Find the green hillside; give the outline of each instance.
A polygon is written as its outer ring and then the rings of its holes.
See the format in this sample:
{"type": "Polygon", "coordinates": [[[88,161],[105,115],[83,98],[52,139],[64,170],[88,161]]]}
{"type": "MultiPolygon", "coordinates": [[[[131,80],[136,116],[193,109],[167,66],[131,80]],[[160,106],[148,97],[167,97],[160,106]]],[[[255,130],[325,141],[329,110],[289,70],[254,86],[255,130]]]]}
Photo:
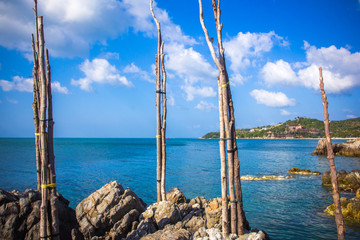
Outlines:
{"type": "MultiPolygon", "coordinates": [[[[302,117],[298,117],[294,119],[286,121],[285,123],[280,123],[276,125],[270,126],[262,126],[254,128],[248,129],[236,129],[236,134],[237,138],[313,138],[324,137],[324,126],[323,121],[320,120],[302,117]]],[[[354,118],[356,119],[351,119],[339,121],[331,121],[330,126],[331,136],[344,138],[345,137],[360,137],[360,118],[354,118]]],[[[211,132],[206,134],[201,138],[219,138],[219,132],[211,132]]]]}

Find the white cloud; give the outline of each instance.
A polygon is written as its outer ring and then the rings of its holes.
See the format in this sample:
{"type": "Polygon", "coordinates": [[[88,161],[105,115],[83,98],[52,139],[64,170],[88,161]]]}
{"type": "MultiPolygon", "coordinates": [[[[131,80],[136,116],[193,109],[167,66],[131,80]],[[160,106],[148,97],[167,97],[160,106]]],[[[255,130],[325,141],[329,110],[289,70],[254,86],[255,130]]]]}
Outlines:
{"type": "Polygon", "coordinates": [[[195,108],[200,110],[203,111],[210,111],[216,109],[217,109],[215,105],[212,103],[211,103],[204,101],[200,101],[195,107],[195,108]]]}
{"type": "Polygon", "coordinates": [[[167,104],[170,106],[175,106],[175,97],[174,99],[173,95],[171,95],[167,94],[167,104]]]}
{"type": "Polygon", "coordinates": [[[186,98],[187,101],[191,101],[193,100],[195,96],[204,97],[215,97],[216,95],[216,93],[213,88],[208,86],[204,87],[200,87],[189,85],[180,86],[182,87],[180,88],[183,89],[187,95],[186,98]]]}
{"type": "Polygon", "coordinates": [[[224,41],[225,53],[229,58],[231,62],[230,69],[236,74],[242,70],[250,66],[252,62],[252,58],[260,57],[265,53],[270,51],[275,43],[283,46],[287,46],[288,42],[284,40],[281,36],[277,35],[274,31],[272,31],[268,33],[249,33],[251,32],[244,33],[240,32],[233,38],[227,41],[224,41]]]}
{"type": "Polygon", "coordinates": [[[93,91],[92,83],[109,84],[114,85],[123,85],[128,87],[132,87],[134,85],[129,81],[128,81],[126,77],[120,75],[119,70],[115,66],[110,64],[106,59],[101,59],[95,58],[91,62],[87,59],[79,66],[80,70],[84,73],[86,77],[78,80],[71,79],[71,84],[76,86],[80,86],[81,89],[87,91],[93,91]]]}
{"type": "Polygon", "coordinates": [[[69,94],[69,90],[66,87],[62,86],[61,86],[60,82],[56,81],[55,81],[51,83],[52,92],[64,94],[69,94]]]}
{"type": "Polygon", "coordinates": [[[289,63],[286,62],[282,60],[278,60],[278,61],[274,63],[270,62],[266,63],[264,67],[262,69],[260,73],[261,77],[263,78],[265,83],[268,85],[295,85],[299,82],[298,81],[296,74],[292,69],[289,63]]]}
{"type": "Polygon", "coordinates": [[[357,118],[357,116],[350,114],[352,115],[346,115],[347,120],[348,119],[357,118]]]}
{"type": "MultiPolygon", "coordinates": [[[[144,32],[147,36],[156,37],[156,28],[149,9],[149,0],[65,0],[61,1],[55,0],[39,1],[38,12],[39,16],[44,16],[45,36],[46,44],[49,49],[50,55],[58,57],[82,57],[87,55],[91,47],[95,44],[105,44],[108,39],[116,37],[132,29],[136,32],[144,32]]],[[[0,1],[0,45],[10,49],[14,49],[22,51],[27,57],[31,52],[31,47],[30,34],[34,32],[33,0],[0,1]]],[[[165,40],[178,42],[186,44],[195,44],[197,40],[184,34],[179,26],[173,23],[165,10],[157,8],[155,3],[155,11],[162,24],[163,35],[165,40]]]]}
{"type": "Polygon", "coordinates": [[[173,71],[182,78],[187,79],[189,83],[193,84],[199,81],[209,82],[216,81],[218,73],[217,69],[211,66],[207,60],[198,52],[191,48],[187,48],[182,44],[171,43],[173,44],[168,44],[165,48],[167,54],[165,56],[165,61],[166,69],[173,71]]]}
{"type": "Polygon", "coordinates": [[[327,93],[340,93],[351,90],[353,87],[360,86],[360,59],[360,52],[351,53],[348,49],[331,46],[327,48],[323,47],[319,49],[304,41],[304,48],[306,52],[307,63],[294,63],[295,68],[299,68],[297,72],[292,69],[289,63],[285,62],[284,60],[280,60],[274,63],[268,62],[261,71],[261,76],[266,84],[271,85],[290,85],[303,86],[319,91],[319,72],[318,68],[322,65],[325,89],[327,93]]]}
{"type": "Polygon", "coordinates": [[[216,96],[216,92],[214,91],[213,87],[209,86],[201,86],[205,84],[208,85],[210,84],[217,85],[217,80],[218,72],[200,53],[196,51],[191,47],[187,48],[184,44],[171,43],[166,45],[165,46],[166,53],[165,58],[165,64],[166,68],[170,75],[173,73],[177,76],[183,79],[183,85],[180,87],[186,92],[186,101],[192,101],[195,96],[204,97],[212,97],[216,96]]]}
{"type": "Polygon", "coordinates": [[[263,104],[270,107],[279,107],[292,106],[296,105],[296,101],[292,98],[288,98],[284,93],[280,92],[271,92],[261,89],[256,89],[252,91],[251,90],[250,94],[257,102],[259,104],[263,104]]]}
{"type": "Polygon", "coordinates": [[[139,76],[143,79],[149,82],[155,83],[155,79],[151,79],[148,72],[145,71],[141,69],[133,63],[130,64],[124,67],[123,72],[126,73],[130,73],[135,74],[139,76]]]}
{"type": "MultiPolygon", "coordinates": [[[[61,1],[53,0],[39,1],[38,6],[38,12],[39,16],[44,16],[45,35],[45,39],[51,55],[55,56],[66,57],[85,56],[93,44],[97,42],[105,43],[108,38],[113,38],[126,31],[130,27],[132,22],[130,21],[131,13],[126,10],[124,3],[114,0],[65,0],[61,1]]],[[[26,52],[31,52],[30,34],[34,32],[33,0],[13,0],[0,3],[0,20],[2,23],[0,29],[0,45],[11,49],[15,49],[26,52]]]]}
{"type": "Polygon", "coordinates": [[[291,114],[291,113],[284,109],[280,109],[280,114],[284,116],[292,115],[291,114]]]}
{"type": "Polygon", "coordinates": [[[1,87],[3,91],[10,91],[15,90],[23,92],[32,92],[33,90],[33,79],[31,78],[25,78],[18,76],[14,76],[12,79],[12,81],[0,80],[0,87],[1,87]]]}
{"type": "MultiPolygon", "coordinates": [[[[14,90],[22,92],[33,92],[33,79],[31,78],[25,78],[18,76],[13,76],[12,81],[0,80],[0,87],[1,87],[3,91],[12,91],[14,90]]],[[[68,94],[69,92],[67,88],[61,85],[58,81],[54,81],[51,85],[52,85],[52,91],[55,92],[64,94],[68,94]]]]}
{"type": "Polygon", "coordinates": [[[18,104],[18,100],[14,99],[12,99],[6,98],[7,102],[14,104],[18,104]]]}

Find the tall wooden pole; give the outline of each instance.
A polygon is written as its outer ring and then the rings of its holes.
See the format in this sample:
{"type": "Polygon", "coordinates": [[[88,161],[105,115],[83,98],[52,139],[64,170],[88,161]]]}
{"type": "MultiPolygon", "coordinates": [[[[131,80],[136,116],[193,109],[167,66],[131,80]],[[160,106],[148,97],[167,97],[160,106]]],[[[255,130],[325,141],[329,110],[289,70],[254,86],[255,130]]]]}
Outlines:
{"type": "Polygon", "coordinates": [[[164,44],[162,41],[161,45],[160,58],[161,62],[162,74],[162,104],[163,108],[162,117],[162,121],[161,136],[162,144],[161,142],[162,148],[162,154],[161,173],[161,189],[162,201],[166,200],[166,191],[165,187],[166,177],[166,122],[167,112],[166,85],[166,73],[164,61],[164,44]]]}
{"type": "Polygon", "coordinates": [[[46,76],[47,83],[47,89],[48,111],[48,154],[49,162],[48,166],[49,178],[49,182],[52,187],[50,189],[50,202],[51,212],[50,210],[51,218],[51,225],[52,239],[56,240],[60,239],[60,225],[58,215],[58,203],[56,185],[55,161],[54,149],[53,134],[53,127],[54,123],[53,118],[52,95],[51,86],[51,66],[50,68],[48,49],[46,49],[46,57],[47,77],[46,76]]]}
{"type": "Polygon", "coordinates": [[[338,240],[345,240],[345,229],[342,212],[341,208],[340,197],[338,187],[336,168],[335,169],[334,153],[332,147],[331,139],[330,134],[329,124],[328,103],[324,88],[323,78],[322,73],[322,69],[320,66],[319,70],[320,90],[322,98],[324,114],[324,124],[326,137],[326,141],[328,157],[330,168],[330,172],[333,191],[333,196],[335,209],[334,213],[335,217],[335,221],[337,226],[338,240]]]}
{"type": "Polygon", "coordinates": [[[46,124],[47,118],[46,112],[47,106],[47,95],[45,70],[44,53],[44,44],[43,21],[43,17],[41,16],[36,20],[38,21],[39,47],[38,57],[39,63],[39,77],[41,86],[40,97],[40,127],[41,161],[41,192],[42,200],[41,204],[40,213],[40,237],[43,238],[50,235],[48,231],[49,224],[48,223],[48,188],[46,187],[48,183],[48,163],[47,140],[46,124]]]}
{"type": "MultiPolygon", "coordinates": [[[[240,167],[235,135],[235,121],[234,110],[230,88],[230,84],[227,72],[223,45],[222,42],[222,28],[223,26],[220,20],[221,14],[220,1],[212,0],[213,12],[215,21],[218,46],[218,56],[217,56],[213,45],[213,41],[211,41],[203,19],[202,1],[199,0],[200,14],[200,20],[211,55],[219,71],[219,81],[218,79],[219,92],[222,96],[219,100],[222,107],[222,112],[219,119],[223,118],[226,140],[228,167],[230,206],[230,224],[232,233],[240,235],[244,233],[244,227],[249,228],[245,216],[243,209],[240,175],[240,167]]],[[[225,146],[221,143],[225,136],[222,136],[220,140],[220,148],[225,146]]],[[[223,234],[226,235],[224,228],[223,229],[223,234]]],[[[223,158],[221,154],[221,160],[223,163],[223,158]]]]}
{"type": "Polygon", "coordinates": [[[219,111],[220,133],[220,137],[219,146],[220,150],[221,170],[221,183],[222,205],[222,231],[224,236],[228,236],[230,234],[228,217],[228,211],[227,178],[226,158],[225,147],[225,131],[224,126],[223,105],[223,100],[220,82],[219,83],[220,79],[218,77],[218,85],[219,111]]]}
{"type": "Polygon", "coordinates": [[[32,108],[34,113],[34,117],[35,139],[35,143],[36,159],[37,181],[37,190],[41,192],[41,168],[40,147],[40,143],[39,112],[39,107],[40,103],[39,98],[38,77],[38,62],[35,47],[34,35],[32,33],[32,41],[33,59],[34,63],[33,70],[33,101],[32,108]]]}
{"type": "Polygon", "coordinates": [[[156,135],[157,149],[157,201],[166,200],[165,181],[166,169],[166,145],[165,141],[166,121],[166,99],[165,95],[166,87],[166,74],[165,72],[164,61],[163,44],[161,34],[160,22],[157,20],[153,10],[153,0],[150,0],[150,10],[157,26],[158,36],[158,43],[156,59],[156,103],[157,109],[156,113],[157,127],[156,135]],[[161,117],[161,94],[163,94],[162,101],[163,99],[163,117],[161,117]],[[163,74],[163,80],[161,83],[161,71],[163,74]]]}

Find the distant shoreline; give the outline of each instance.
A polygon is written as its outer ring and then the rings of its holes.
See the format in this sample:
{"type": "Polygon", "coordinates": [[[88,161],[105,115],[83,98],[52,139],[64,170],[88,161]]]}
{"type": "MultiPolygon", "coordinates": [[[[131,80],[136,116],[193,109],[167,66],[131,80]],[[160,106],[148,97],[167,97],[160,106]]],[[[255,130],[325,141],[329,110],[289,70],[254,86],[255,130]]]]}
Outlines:
{"type": "MultiPolygon", "coordinates": [[[[236,138],[237,140],[241,139],[250,140],[254,139],[255,140],[315,140],[326,139],[324,138],[236,138]]],[[[354,140],[359,137],[345,138],[334,137],[330,139],[339,140],[354,140]]],[[[201,137],[197,139],[221,139],[219,138],[203,138],[201,137]]]]}

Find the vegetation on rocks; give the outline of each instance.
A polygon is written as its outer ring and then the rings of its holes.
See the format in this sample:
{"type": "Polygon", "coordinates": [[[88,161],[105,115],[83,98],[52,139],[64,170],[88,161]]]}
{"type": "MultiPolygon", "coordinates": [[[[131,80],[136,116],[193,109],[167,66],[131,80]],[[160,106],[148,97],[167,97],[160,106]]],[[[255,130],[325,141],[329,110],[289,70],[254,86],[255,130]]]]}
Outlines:
{"type": "Polygon", "coordinates": [[[317,171],[312,172],[308,169],[300,169],[295,167],[290,169],[289,168],[288,173],[292,174],[305,175],[320,175],[321,173],[317,171]]]}
{"type": "MultiPolygon", "coordinates": [[[[346,172],[345,170],[341,170],[337,172],[337,178],[338,182],[339,190],[351,192],[356,192],[360,187],[360,171],[359,169],[355,169],[350,172],[346,172]]],[[[331,179],[330,172],[326,171],[321,177],[322,182],[323,186],[331,187],[331,179]]]]}
{"type": "MultiPolygon", "coordinates": [[[[345,197],[340,198],[341,203],[341,207],[343,216],[345,220],[354,222],[358,224],[360,224],[360,189],[358,189],[354,198],[349,199],[345,197]]],[[[326,213],[332,216],[334,216],[334,204],[330,204],[324,211],[326,213]]]]}
{"type": "MultiPolygon", "coordinates": [[[[304,117],[296,117],[298,118],[274,125],[260,126],[252,128],[236,129],[236,137],[239,138],[297,138],[317,138],[325,136],[324,129],[324,125],[323,121],[318,120],[304,117]],[[291,129],[292,126],[300,126],[296,129],[291,129]]],[[[360,118],[356,118],[352,119],[337,121],[331,121],[330,126],[331,136],[336,138],[355,137],[360,137],[360,118]]],[[[219,138],[219,132],[210,132],[206,134],[201,138],[219,138]]]]}

